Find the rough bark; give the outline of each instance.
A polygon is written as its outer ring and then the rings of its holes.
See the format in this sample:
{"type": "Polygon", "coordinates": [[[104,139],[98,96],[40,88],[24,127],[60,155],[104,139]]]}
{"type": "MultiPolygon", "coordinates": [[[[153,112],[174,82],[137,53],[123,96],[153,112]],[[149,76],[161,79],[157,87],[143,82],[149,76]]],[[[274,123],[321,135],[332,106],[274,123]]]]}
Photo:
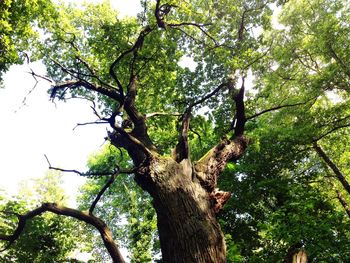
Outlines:
{"type": "Polygon", "coordinates": [[[306,263],[308,262],[307,255],[305,250],[301,249],[300,251],[294,254],[292,259],[292,263],[306,263]]]}
{"type": "Polygon", "coordinates": [[[139,174],[135,179],[153,196],[153,204],[157,214],[159,235],[160,239],[162,254],[164,262],[208,263],[211,262],[215,263],[226,262],[226,249],[223,235],[215,216],[215,203],[213,198],[207,190],[201,186],[194,173],[192,165],[188,159],[184,159],[180,164],[171,158],[156,158],[151,161],[147,174],[139,174]]]}
{"type": "Polygon", "coordinates": [[[170,157],[163,157],[153,156],[148,163],[138,170],[135,179],[141,187],[151,194],[157,215],[158,225],[162,254],[164,262],[206,263],[211,262],[215,263],[226,262],[226,250],[224,238],[216,216],[230,196],[230,192],[219,191],[216,187],[217,178],[224,168],[228,161],[237,159],[243,154],[248,141],[243,136],[232,140],[225,139],[216,146],[197,162],[191,163],[190,159],[183,159],[180,163],[170,157]]]}

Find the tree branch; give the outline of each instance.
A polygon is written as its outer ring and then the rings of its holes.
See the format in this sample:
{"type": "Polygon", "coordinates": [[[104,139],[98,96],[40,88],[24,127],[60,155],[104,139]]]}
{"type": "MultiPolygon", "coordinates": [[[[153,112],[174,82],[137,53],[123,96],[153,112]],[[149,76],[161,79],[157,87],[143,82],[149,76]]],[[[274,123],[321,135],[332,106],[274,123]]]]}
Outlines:
{"type": "Polygon", "coordinates": [[[177,144],[175,148],[175,155],[173,158],[179,163],[184,159],[190,159],[190,155],[188,141],[188,134],[190,123],[191,112],[191,108],[187,108],[189,109],[183,114],[182,119],[182,123],[181,125],[179,139],[177,144]]]}
{"type": "Polygon", "coordinates": [[[347,192],[349,195],[350,193],[350,185],[348,181],[347,181],[345,177],[334,162],[333,162],[319,145],[315,142],[313,143],[313,147],[316,152],[333,172],[336,176],[338,180],[342,185],[347,192]]]}
{"type": "Polygon", "coordinates": [[[242,136],[238,136],[231,140],[225,138],[219,143],[205,154],[202,158],[197,161],[194,166],[196,175],[200,182],[202,186],[210,192],[214,191],[216,187],[217,183],[217,179],[220,174],[225,168],[229,161],[237,161],[243,154],[248,145],[249,141],[246,137],[242,136]]]}
{"type": "Polygon", "coordinates": [[[246,120],[245,113],[244,97],[245,87],[245,77],[242,77],[242,84],[240,89],[237,94],[234,94],[233,99],[235,101],[236,107],[236,115],[235,120],[233,126],[234,131],[234,135],[237,137],[242,136],[244,132],[246,120]]]}
{"type": "Polygon", "coordinates": [[[338,201],[340,202],[348,216],[349,220],[350,218],[350,207],[348,203],[341,192],[337,189],[335,189],[335,193],[336,191],[338,201]]]}
{"type": "Polygon", "coordinates": [[[82,126],[90,125],[101,124],[107,124],[110,122],[106,121],[94,121],[94,122],[78,123],[76,125],[73,129],[74,131],[77,127],[82,126]]]}
{"type": "Polygon", "coordinates": [[[93,215],[93,210],[94,210],[97,204],[101,198],[102,196],[105,192],[114,182],[116,177],[119,173],[119,172],[112,174],[104,186],[100,191],[94,200],[89,209],[89,214],[93,215]]]}
{"type": "Polygon", "coordinates": [[[202,103],[211,98],[224,88],[228,87],[227,86],[227,83],[223,83],[221,84],[211,92],[208,94],[204,96],[197,101],[191,104],[191,105],[188,107],[192,109],[194,107],[202,103]]]}
{"type": "Polygon", "coordinates": [[[313,142],[316,142],[320,140],[330,134],[340,129],[350,127],[350,123],[345,123],[345,124],[334,127],[328,131],[324,133],[317,137],[318,138],[313,139],[313,142]]]}
{"type": "Polygon", "coordinates": [[[192,26],[197,28],[206,36],[211,40],[213,41],[215,47],[219,46],[219,44],[216,39],[215,39],[206,31],[202,28],[202,27],[210,25],[211,24],[200,24],[189,22],[181,22],[183,23],[173,24],[166,24],[167,26],[176,28],[177,27],[188,26],[192,26]]]}
{"type": "Polygon", "coordinates": [[[121,254],[117,245],[113,240],[112,233],[105,223],[101,219],[90,214],[85,212],[70,208],[54,203],[44,203],[39,207],[23,215],[19,216],[19,221],[17,227],[12,235],[0,235],[0,239],[5,241],[9,241],[11,243],[5,248],[7,248],[17,240],[23,231],[25,227],[27,221],[33,218],[46,212],[51,212],[60,215],[71,217],[84,222],[95,227],[99,231],[105,245],[113,261],[117,263],[123,263],[125,262],[121,254]]]}
{"type": "Polygon", "coordinates": [[[179,116],[183,115],[180,113],[174,112],[176,113],[159,112],[152,112],[154,113],[149,113],[145,115],[145,118],[146,120],[153,117],[162,116],[179,116]]]}
{"type": "Polygon", "coordinates": [[[123,87],[116,73],[115,68],[120,62],[124,57],[131,53],[136,51],[136,52],[141,48],[144,41],[144,38],[153,30],[150,26],[146,26],[140,33],[136,41],[133,46],[129,49],[120,54],[116,60],[112,63],[110,67],[109,72],[112,77],[116,82],[119,89],[120,97],[121,95],[122,100],[124,100],[124,94],[123,87]]]}
{"type": "Polygon", "coordinates": [[[119,102],[121,101],[121,97],[118,91],[112,88],[107,87],[103,86],[98,86],[84,80],[80,79],[74,79],[76,80],[71,80],[60,83],[56,83],[52,86],[51,93],[51,98],[53,99],[55,98],[58,91],[62,90],[73,89],[77,88],[82,87],[88,90],[97,92],[98,93],[106,96],[114,100],[119,102]]]}
{"type": "Polygon", "coordinates": [[[192,109],[196,106],[204,102],[212,97],[225,87],[227,87],[227,83],[223,83],[216,88],[211,92],[198,100],[190,104],[185,111],[181,118],[181,126],[179,135],[179,139],[174,151],[173,157],[177,162],[181,162],[184,159],[189,159],[190,155],[189,147],[188,142],[188,133],[190,126],[190,120],[192,109]]]}
{"type": "MultiPolygon", "coordinates": [[[[60,171],[62,172],[73,173],[77,174],[81,176],[88,176],[86,177],[93,176],[110,176],[116,173],[114,172],[102,172],[104,171],[98,172],[81,172],[77,170],[73,169],[64,169],[52,166],[47,156],[48,155],[44,155],[47,162],[49,166],[49,169],[54,170],[60,171]]],[[[119,169],[119,167],[117,167],[118,173],[129,174],[131,174],[135,172],[135,169],[119,169]]]]}
{"type": "Polygon", "coordinates": [[[292,104],[288,104],[276,106],[262,111],[258,113],[253,114],[253,115],[246,118],[247,121],[251,120],[264,114],[269,112],[277,110],[288,107],[292,107],[296,106],[303,105],[309,102],[310,101],[305,101],[307,102],[301,102],[292,104]]]}

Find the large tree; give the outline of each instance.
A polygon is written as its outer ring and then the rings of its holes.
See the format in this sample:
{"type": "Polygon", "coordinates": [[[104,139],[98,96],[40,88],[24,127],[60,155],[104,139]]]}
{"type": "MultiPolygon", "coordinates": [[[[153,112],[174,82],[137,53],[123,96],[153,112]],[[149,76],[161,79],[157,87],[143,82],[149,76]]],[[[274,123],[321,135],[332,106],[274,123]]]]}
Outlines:
{"type": "MultiPolygon", "coordinates": [[[[279,152],[285,145],[285,137],[296,147],[315,145],[332,132],[348,126],[347,81],[349,74],[346,61],[350,60],[342,43],[349,35],[347,28],[349,21],[344,5],[339,1],[292,1],[281,4],[285,26],[283,30],[273,30],[271,24],[273,2],[256,0],[246,1],[158,1],[142,1],[143,10],[136,18],[118,19],[118,14],[107,2],[97,5],[86,5],[80,8],[73,6],[58,6],[34,27],[41,27],[41,36],[32,46],[35,57],[41,57],[47,68],[48,76],[33,75],[51,82],[50,96],[54,100],[71,98],[90,100],[99,122],[110,124],[107,139],[117,150],[107,165],[84,174],[79,174],[108,178],[106,183],[93,199],[87,213],[52,203],[46,203],[21,217],[20,226],[27,220],[46,211],[73,217],[82,220],[98,229],[113,260],[119,263],[123,260],[107,226],[94,212],[101,197],[120,174],[131,174],[139,186],[150,195],[156,214],[162,257],[165,262],[226,262],[226,248],[223,234],[216,217],[232,193],[218,189],[219,177],[229,163],[238,163],[250,143],[249,134],[256,146],[260,134],[269,131],[265,138],[270,143],[279,145],[274,153],[262,153],[261,158],[272,163],[280,158],[279,152]],[[329,99],[329,90],[342,96],[340,104],[324,105],[329,99]],[[304,13],[305,24],[294,21],[304,13]],[[128,155],[121,163],[117,156],[128,155]],[[266,129],[270,125],[276,129],[266,129]]],[[[1,236],[5,241],[17,238],[20,232],[19,227],[13,235],[1,236]]],[[[245,159],[254,164],[253,154],[249,152],[245,159]]],[[[248,173],[236,173],[239,182],[248,173]]]]}

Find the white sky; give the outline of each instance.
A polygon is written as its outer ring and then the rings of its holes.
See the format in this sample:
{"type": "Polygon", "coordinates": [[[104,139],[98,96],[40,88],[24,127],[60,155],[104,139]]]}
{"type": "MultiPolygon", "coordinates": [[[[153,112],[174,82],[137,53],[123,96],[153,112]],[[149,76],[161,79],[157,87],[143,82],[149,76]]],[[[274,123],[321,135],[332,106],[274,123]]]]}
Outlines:
{"type": "MultiPolygon", "coordinates": [[[[81,100],[72,100],[65,103],[60,102],[55,105],[50,101],[47,92],[49,85],[44,81],[40,81],[35,90],[26,98],[26,106],[21,107],[23,100],[35,84],[34,78],[26,72],[30,71],[28,66],[12,66],[5,76],[5,89],[0,89],[0,116],[1,120],[0,135],[0,188],[4,189],[10,194],[17,194],[19,181],[33,178],[42,177],[49,168],[43,154],[48,155],[51,165],[67,169],[86,170],[85,165],[89,155],[100,148],[106,135],[106,126],[100,125],[81,126],[73,130],[77,123],[87,122],[96,120],[89,103],[81,100]]],[[[120,11],[121,16],[133,16],[140,8],[139,0],[111,0],[112,5],[120,11]]],[[[78,175],[68,173],[64,175],[66,191],[72,196],[82,182],[78,175]]],[[[30,66],[37,71],[45,72],[45,68],[39,63],[30,66]]],[[[84,1],[71,1],[79,3],[84,1]]],[[[95,0],[90,2],[99,2],[95,0]]]]}

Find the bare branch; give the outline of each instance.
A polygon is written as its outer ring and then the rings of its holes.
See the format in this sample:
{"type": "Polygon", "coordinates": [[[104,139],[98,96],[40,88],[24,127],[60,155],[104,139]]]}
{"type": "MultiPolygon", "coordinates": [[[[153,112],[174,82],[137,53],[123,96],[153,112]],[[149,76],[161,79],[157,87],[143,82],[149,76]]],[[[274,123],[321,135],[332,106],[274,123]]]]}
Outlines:
{"type": "Polygon", "coordinates": [[[113,174],[112,174],[110,178],[109,178],[107,182],[104,186],[100,191],[91,205],[89,209],[89,213],[92,214],[93,214],[93,210],[94,210],[97,204],[101,198],[102,196],[108,188],[112,185],[115,180],[116,176],[120,173],[118,172],[113,174]]]}
{"type": "Polygon", "coordinates": [[[109,122],[107,121],[94,121],[94,122],[78,123],[76,125],[73,129],[74,131],[77,127],[82,126],[90,125],[101,124],[109,124],[109,122]]]}
{"type": "Polygon", "coordinates": [[[68,89],[73,89],[77,88],[82,87],[88,90],[97,92],[98,93],[106,96],[119,102],[122,100],[118,91],[112,88],[104,86],[98,86],[84,80],[80,79],[76,79],[74,80],[69,80],[61,83],[57,83],[52,87],[51,94],[51,98],[54,99],[58,91],[62,90],[64,91],[68,89]]]}
{"type": "Polygon", "coordinates": [[[37,82],[36,76],[37,77],[47,81],[51,83],[53,83],[53,80],[49,79],[48,77],[37,74],[30,68],[30,72],[27,72],[32,75],[37,82]]]}
{"type": "Polygon", "coordinates": [[[154,113],[149,113],[145,115],[145,119],[149,119],[150,118],[160,116],[179,116],[183,115],[180,113],[176,113],[175,111],[175,113],[159,112],[152,112],[154,113]]]}
{"type": "MultiPolygon", "coordinates": [[[[47,156],[48,155],[44,155],[47,162],[49,166],[49,169],[54,170],[60,171],[62,172],[73,173],[77,174],[81,176],[88,176],[86,177],[93,176],[109,176],[115,174],[115,172],[102,172],[104,171],[98,172],[81,172],[77,170],[73,169],[64,169],[52,166],[47,156]]],[[[119,167],[117,167],[118,171],[118,173],[129,174],[131,174],[135,172],[135,169],[119,169],[119,167]]]]}
{"type": "Polygon", "coordinates": [[[292,104],[288,104],[276,106],[262,111],[246,118],[247,121],[251,120],[264,114],[273,111],[278,110],[283,108],[292,107],[296,106],[303,105],[309,102],[310,101],[305,101],[307,102],[301,102],[292,104]]]}

